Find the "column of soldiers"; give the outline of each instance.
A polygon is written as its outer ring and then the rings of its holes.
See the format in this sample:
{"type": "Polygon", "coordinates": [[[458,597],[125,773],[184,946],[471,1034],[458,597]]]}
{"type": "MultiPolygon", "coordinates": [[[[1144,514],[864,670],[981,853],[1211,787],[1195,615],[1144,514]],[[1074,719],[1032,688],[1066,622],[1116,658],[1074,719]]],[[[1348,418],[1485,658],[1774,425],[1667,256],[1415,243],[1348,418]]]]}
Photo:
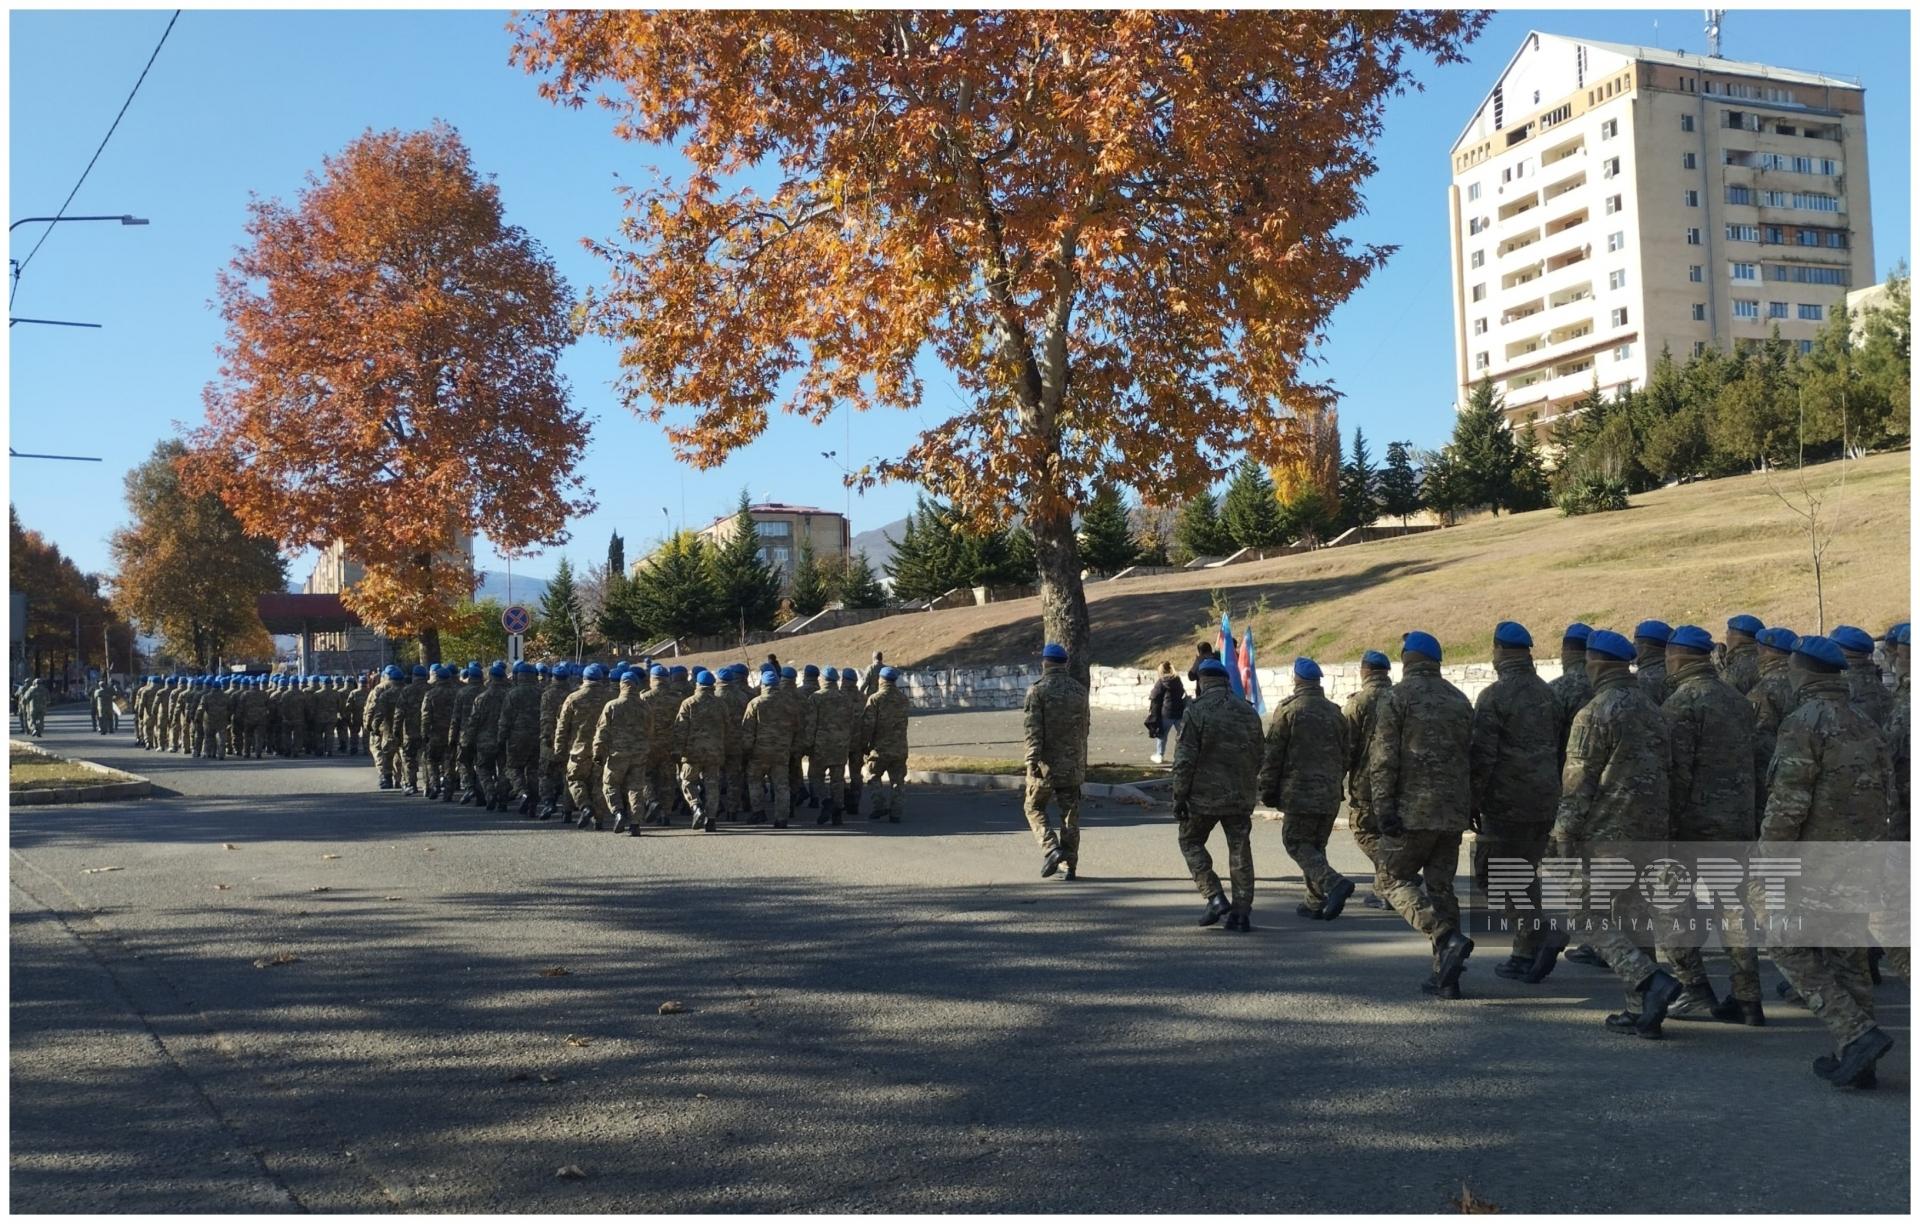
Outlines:
{"type": "Polygon", "coordinates": [[[483,675],[478,663],[385,668],[379,683],[345,703],[358,754],[362,732],[381,788],[545,820],[560,818],[579,828],[640,835],[643,827],[670,827],[683,816],[695,830],[714,831],[727,821],[786,828],[801,808],[816,811],[816,825],[838,825],[860,811],[862,770],[874,793],[869,820],[898,823],[904,812],[908,702],[896,672],[877,661],[864,677],[854,669],[780,667],[773,659],[759,670],[757,695],[748,687],[749,667],[741,662],[714,671],[656,664],[493,663],[483,675]]]}
{"type": "MultiPolygon", "coordinates": [[[[1803,638],[1745,615],[1731,618],[1722,644],[1705,628],[1645,620],[1628,636],[1575,622],[1561,636],[1562,675],[1549,685],[1535,673],[1532,635],[1514,621],[1494,628],[1495,680],[1472,702],[1440,675],[1441,646],[1424,631],[1404,635],[1398,684],[1383,653],[1364,655],[1361,686],[1339,711],[1321,693],[1321,669],[1309,658],[1294,662],[1294,691],[1275,712],[1263,737],[1250,705],[1233,697],[1224,665],[1204,658],[1172,768],[1179,849],[1205,902],[1199,925],[1249,931],[1254,878],[1249,835],[1255,796],[1284,813],[1282,844],[1301,869],[1308,897],[1296,912],[1313,921],[1337,918],[1355,886],[1326,862],[1325,849],[1343,785],[1355,842],[1375,866],[1375,892],[1432,945],[1426,993],[1455,1000],[1473,947],[1454,886],[1464,834],[1476,832],[1475,878],[1503,883],[1487,928],[1515,932],[1497,975],[1526,985],[1544,982],[1574,933],[1587,942],[1567,959],[1607,968],[1620,980],[1626,1005],[1605,1019],[1608,1030],[1657,1039],[1666,1019],[1763,1026],[1757,932],[1766,929],[1767,909],[1741,858],[1799,854],[1802,844],[1908,839],[1909,625],[1895,624],[1884,637],[1894,682],[1889,689],[1873,659],[1873,637],[1851,625],[1803,638]],[[1657,922],[1640,890],[1607,876],[1630,864],[1626,880],[1670,879],[1712,911],[1730,971],[1728,997],[1718,997],[1693,923],[1657,922]],[[1734,857],[1732,878],[1675,878],[1669,857],[1691,843],[1734,857]],[[1223,889],[1204,844],[1216,824],[1226,832],[1232,886],[1223,889]],[[1549,913],[1539,884],[1542,871],[1563,887],[1570,913],[1549,913]]],[[[1837,1086],[1868,1087],[1892,1040],[1875,1022],[1870,926],[1894,918],[1840,888],[1801,899],[1858,928],[1819,947],[1772,944],[1783,996],[1804,1005],[1830,1029],[1834,1051],[1815,1060],[1814,1071],[1837,1086]]],[[[1065,652],[1051,646],[1027,701],[1028,817],[1043,850],[1043,877],[1078,858],[1078,785],[1084,766],[1086,690],[1065,675],[1065,652]],[[1058,833],[1046,821],[1050,799],[1062,809],[1058,833]]],[[[1908,948],[1887,948],[1886,961],[1907,977],[1908,948]]]]}
{"type": "MultiPolygon", "coordinates": [[[[360,714],[370,680],[363,677],[304,675],[149,675],[126,698],[135,742],[147,750],[177,753],[212,760],[335,756],[359,752],[360,714]]],[[[106,732],[118,727],[110,704],[104,715],[96,708],[96,724],[106,732]]]]}

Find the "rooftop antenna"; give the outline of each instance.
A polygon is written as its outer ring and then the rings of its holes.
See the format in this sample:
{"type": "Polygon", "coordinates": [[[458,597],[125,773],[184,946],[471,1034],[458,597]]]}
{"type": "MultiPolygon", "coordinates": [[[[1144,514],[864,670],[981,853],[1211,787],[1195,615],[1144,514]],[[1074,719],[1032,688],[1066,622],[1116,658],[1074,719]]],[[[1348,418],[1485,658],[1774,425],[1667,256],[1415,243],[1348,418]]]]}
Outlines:
{"type": "Polygon", "coordinates": [[[1705,9],[1705,32],[1708,40],[1710,58],[1721,58],[1720,44],[1723,20],[1726,10],[1705,9]]]}

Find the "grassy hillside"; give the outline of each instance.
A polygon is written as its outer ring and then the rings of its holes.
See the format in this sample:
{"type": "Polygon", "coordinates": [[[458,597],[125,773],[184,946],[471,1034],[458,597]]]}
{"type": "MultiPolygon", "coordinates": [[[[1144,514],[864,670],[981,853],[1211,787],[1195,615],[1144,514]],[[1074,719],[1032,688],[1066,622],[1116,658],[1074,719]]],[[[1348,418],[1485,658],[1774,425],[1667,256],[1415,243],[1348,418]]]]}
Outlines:
{"type": "MultiPolygon", "coordinates": [[[[1393,650],[1402,631],[1418,627],[1436,634],[1454,659],[1484,659],[1490,654],[1492,624],[1511,617],[1529,625],[1544,646],[1569,619],[1625,630],[1649,615],[1720,630],[1727,616],[1742,611],[1810,633],[1815,620],[1811,565],[1802,522],[1770,491],[1767,477],[1750,475],[1638,495],[1628,511],[1567,520],[1554,510],[1489,519],[1439,532],[1205,572],[1089,584],[1094,661],[1112,666],[1186,660],[1195,636],[1210,636],[1209,591],[1224,593],[1239,629],[1264,599],[1252,621],[1262,658],[1270,662],[1304,652],[1329,661],[1353,658],[1368,648],[1393,650]]],[[[1836,490],[1841,464],[1809,469],[1809,484],[1826,491],[1836,531],[1825,564],[1828,625],[1854,622],[1876,633],[1909,613],[1909,454],[1873,456],[1850,467],[1843,490],[1836,490]]],[[[903,615],[861,626],[796,637],[773,647],[785,660],[864,665],[875,648],[899,666],[1000,664],[1033,656],[1041,644],[1038,600],[1030,599],[983,607],[903,615]]]]}

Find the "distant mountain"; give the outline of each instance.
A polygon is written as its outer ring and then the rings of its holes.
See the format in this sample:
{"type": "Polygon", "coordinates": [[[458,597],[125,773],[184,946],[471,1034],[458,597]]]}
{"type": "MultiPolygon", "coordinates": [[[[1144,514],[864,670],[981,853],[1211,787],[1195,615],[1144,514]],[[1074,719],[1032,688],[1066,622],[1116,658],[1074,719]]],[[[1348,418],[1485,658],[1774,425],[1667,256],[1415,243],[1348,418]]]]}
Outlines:
{"type": "Polygon", "coordinates": [[[510,602],[520,603],[536,610],[547,586],[547,579],[519,573],[512,575],[511,588],[512,599],[508,600],[508,582],[505,572],[484,570],[477,573],[480,581],[474,597],[476,602],[490,598],[499,600],[503,604],[510,602]]]}
{"type": "Polygon", "coordinates": [[[897,540],[903,535],[908,521],[905,517],[878,528],[859,533],[852,537],[850,545],[852,553],[866,552],[876,575],[886,583],[885,567],[894,554],[894,548],[886,537],[891,536],[897,540]]]}

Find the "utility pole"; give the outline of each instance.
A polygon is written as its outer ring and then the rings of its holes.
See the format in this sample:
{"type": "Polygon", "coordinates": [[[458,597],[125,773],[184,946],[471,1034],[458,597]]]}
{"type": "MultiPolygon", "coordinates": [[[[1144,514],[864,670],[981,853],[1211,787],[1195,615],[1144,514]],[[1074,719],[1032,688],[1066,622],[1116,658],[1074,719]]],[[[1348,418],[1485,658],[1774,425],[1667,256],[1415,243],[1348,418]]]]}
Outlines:
{"type": "Polygon", "coordinates": [[[1711,58],[1721,58],[1721,36],[1726,10],[1714,9],[1705,9],[1705,31],[1709,45],[1709,54],[1711,58]]]}

